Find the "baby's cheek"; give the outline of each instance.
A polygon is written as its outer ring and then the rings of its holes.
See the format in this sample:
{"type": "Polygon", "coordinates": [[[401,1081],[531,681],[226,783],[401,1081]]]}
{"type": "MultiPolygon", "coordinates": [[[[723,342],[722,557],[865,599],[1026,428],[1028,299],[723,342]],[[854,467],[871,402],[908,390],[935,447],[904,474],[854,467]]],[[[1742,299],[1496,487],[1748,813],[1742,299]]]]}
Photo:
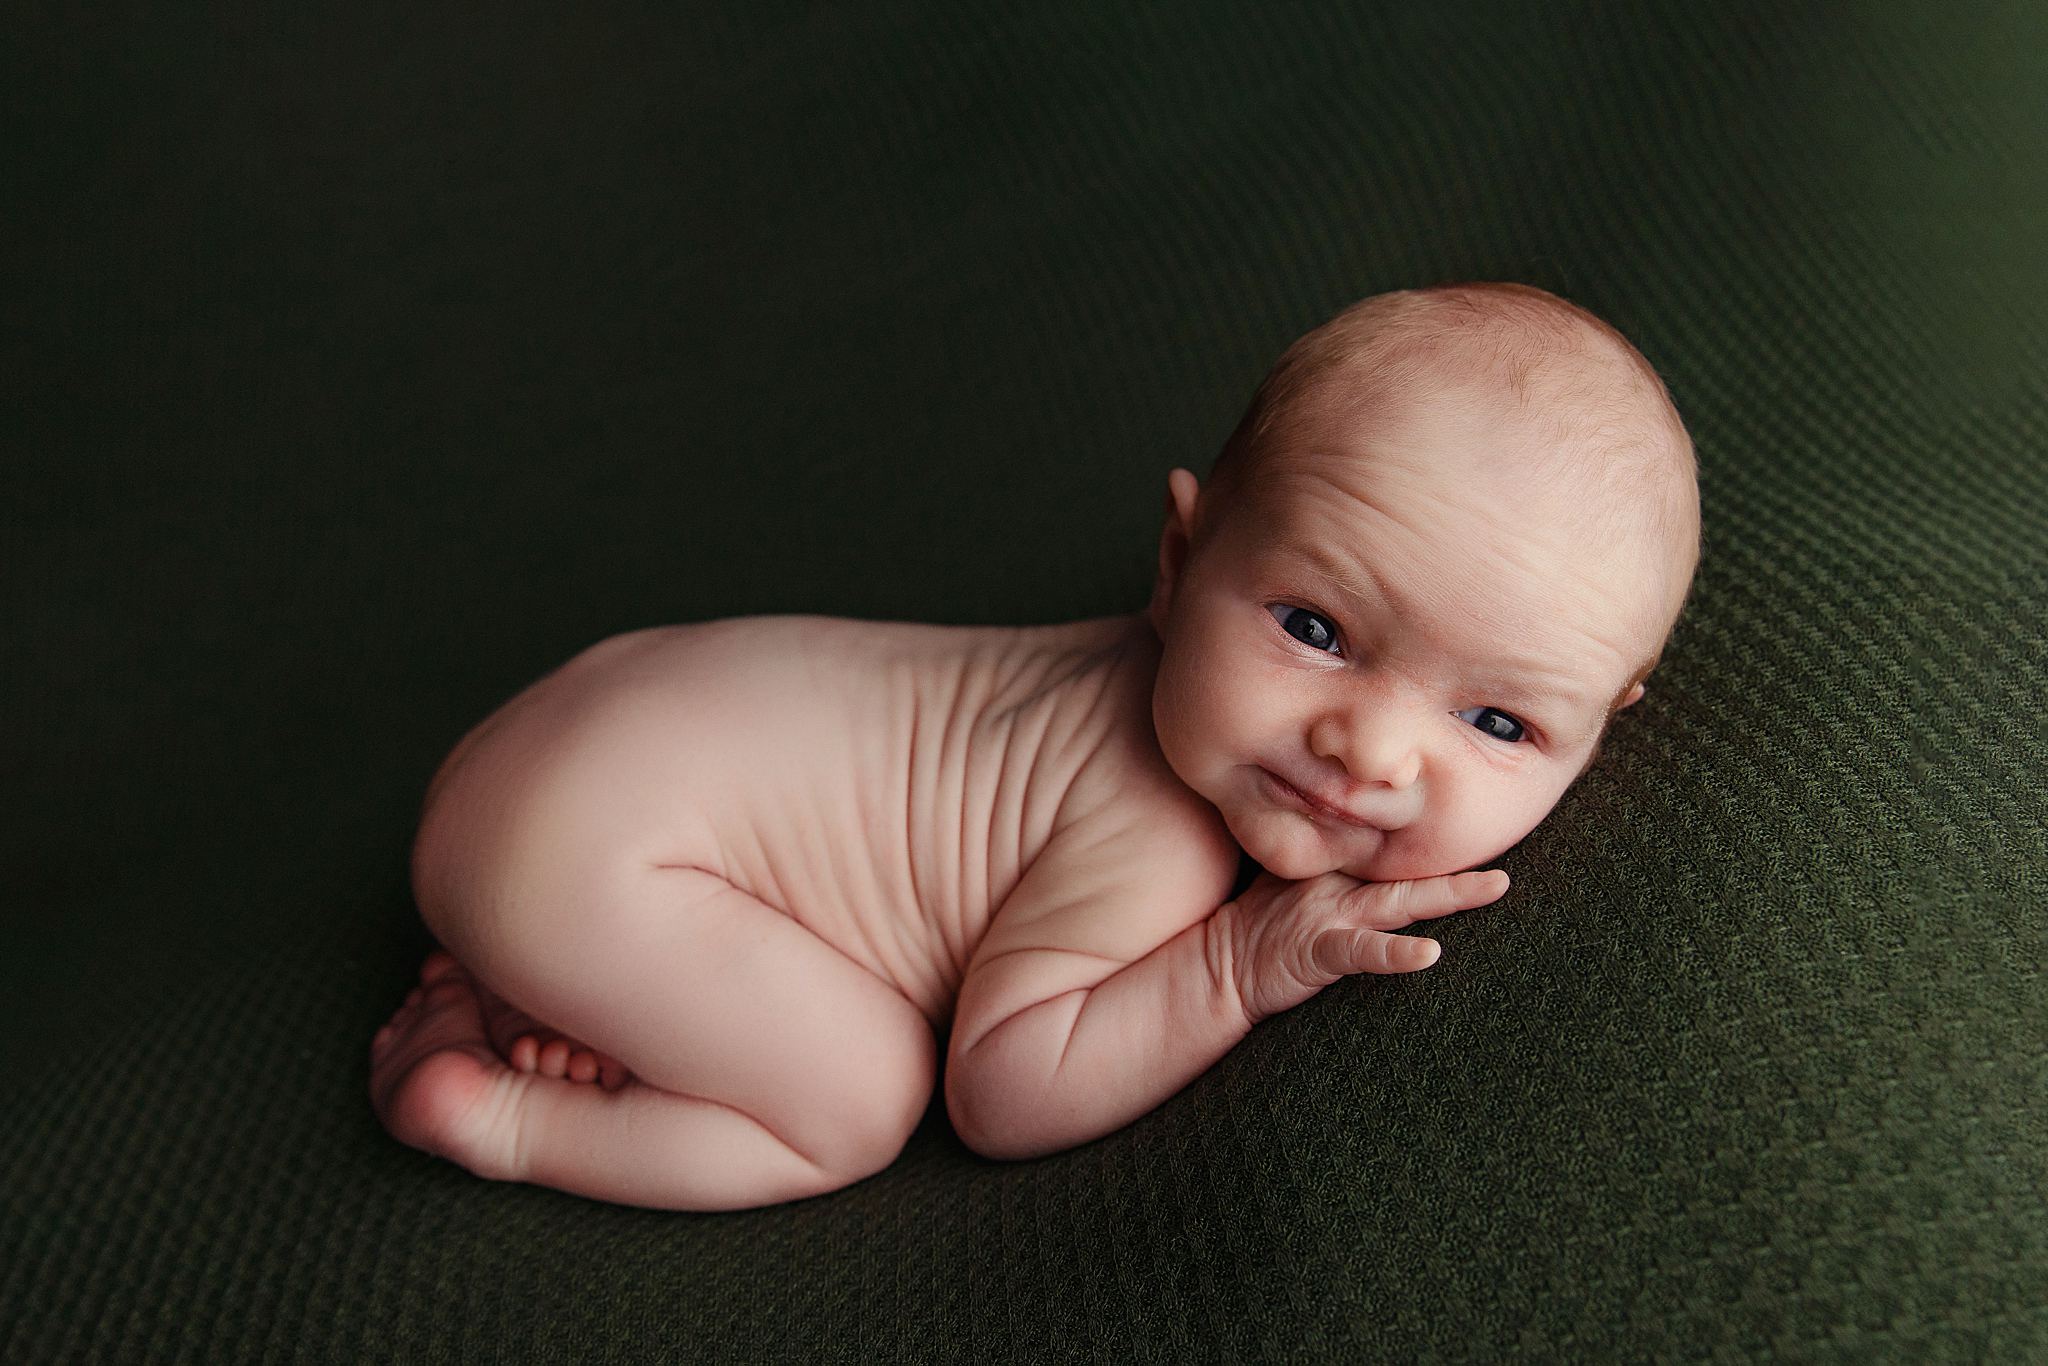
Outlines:
{"type": "Polygon", "coordinates": [[[1439,827],[1408,826],[1382,836],[1377,847],[1353,865],[1345,867],[1343,871],[1367,881],[1385,882],[1410,880],[1458,870],[1442,863],[1454,854],[1434,832],[1439,827]]]}
{"type": "Polygon", "coordinates": [[[1483,847],[1474,849],[1468,861],[1461,867],[1469,867],[1492,862],[1524,839],[1544,821],[1557,806],[1558,796],[1523,804],[1518,809],[1510,808],[1502,812],[1502,819],[1495,822],[1483,847]]]}
{"type": "Polygon", "coordinates": [[[1409,826],[1395,833],[1385,851],[1385,862],[1394,871],[1377,880],[1412,879],[1430,877],[1486,865],[1517,843],[1536,822],[1525,807],[1518,811],[1497,806],[1467,813],[1462,819],[1450,812],[1424,829],[1409,826]]]}

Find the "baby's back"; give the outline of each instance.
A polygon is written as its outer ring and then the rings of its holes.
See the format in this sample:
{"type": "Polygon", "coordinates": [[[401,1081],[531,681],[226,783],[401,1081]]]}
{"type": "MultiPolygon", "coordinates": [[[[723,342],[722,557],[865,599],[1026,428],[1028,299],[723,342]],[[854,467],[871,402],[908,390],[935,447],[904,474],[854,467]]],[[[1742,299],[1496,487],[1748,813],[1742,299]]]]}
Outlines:
{"type": "Polygon", "coordinates": [[[947,1023],[965,968],[991,917],[1049,839],[1063,808],[1078,791],[1158,804],[1160,819],[1187,821],[1191,854],[1229,840],[1215,811],[1173,779],[1151,735],[1150,684],[1158,647],[1142,617],[1119,616],[1041,627],[965,627],[778,614],[654,628],[604,640],[523,691],[463,739],[429,787],[415,856],[432,841],[440,850],[514,866],[522,850],[557,847],[564,837],[602,841],[627,857],[703,868],[780,910],[901,991],[938,1027],[947,1023]]]}

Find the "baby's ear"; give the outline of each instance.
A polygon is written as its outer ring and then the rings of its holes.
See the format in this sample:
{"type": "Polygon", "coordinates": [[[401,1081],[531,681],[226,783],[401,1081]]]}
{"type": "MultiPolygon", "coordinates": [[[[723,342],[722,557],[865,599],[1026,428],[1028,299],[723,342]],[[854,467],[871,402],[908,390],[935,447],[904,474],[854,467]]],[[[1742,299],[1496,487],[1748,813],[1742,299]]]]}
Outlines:
{"type": "Polygon", "coordinates": [[[1158,567],[1153,595],[1147,611],[1163,639],[1165,621],[1173,592],[1185,568],[1192,535],[1198,484],[1194,474],[1177,467],[1169,475],[1158,567]]]}
{"type": "Polygon", "coordinates": [[[1169,472],[1167,493],[1164,511],[1169,524],[1178,524],[1184,535],[1191,536],[1194,529],[1199,491],[1199,481],[1191,471],[1178,467],[1169,472]]]}

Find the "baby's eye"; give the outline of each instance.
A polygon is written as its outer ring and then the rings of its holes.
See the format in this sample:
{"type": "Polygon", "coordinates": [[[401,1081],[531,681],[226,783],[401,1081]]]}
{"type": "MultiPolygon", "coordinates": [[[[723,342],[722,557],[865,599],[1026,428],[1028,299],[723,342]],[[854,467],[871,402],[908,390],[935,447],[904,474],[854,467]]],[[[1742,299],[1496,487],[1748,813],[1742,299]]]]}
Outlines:
{"type": "Polygon", "coordinates": [[[1318,650],[1335,645],[1334,629],[1328,619],[1311,610],[1276,603],[1268,608],[1288,634],[1318,650]]]}
{"type": "Polygon", "coordinates": [[[1472,716],[1489,716],[1490,720],[1473,723],[1481,730],[1495,738],[1510,742],[1518,741],[1524,737],[1524,728],[1521,723],[1505,713],[1489,707],[1480,707],[1454,713],[1462,719],[1472,716]]]}

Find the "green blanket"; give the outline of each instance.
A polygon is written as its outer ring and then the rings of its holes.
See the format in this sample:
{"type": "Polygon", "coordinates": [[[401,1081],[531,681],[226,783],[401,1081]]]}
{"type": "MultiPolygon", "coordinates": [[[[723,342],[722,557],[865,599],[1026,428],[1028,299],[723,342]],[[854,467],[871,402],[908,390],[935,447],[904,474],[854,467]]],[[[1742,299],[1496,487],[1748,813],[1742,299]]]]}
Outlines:
{"type": "Polygon", "coordinates": [[[2039,6],[1116,5],[742,5],[608,18],[562,5],[45,9],[10,22],[0,258],[8,397],[0,485],[6,951],[0,953],[0,1360],[1229,1359],[2038,1361],[2048,1357],[2048,833],[2048,13],[2039,6]],[[427,777],[464,730],[528,682],[605,635],[659,623],[778,611],[977,624],[1051,622],[1137,609],[1149,589],[1168,469],[1207,467],[1279,349],[1349,300],[1452,278],[1538,283],[1615,322],[1663,373],[1699,444],[1705,529],[1699,587],[1643,702],[1618,718],[1599,764],[1517,849],[1505,900],[1431,926],[1446,956],[1426,974],[1347,980],[1278,1018],[1142,1121],[1079,1149],[1023,1164],[978,1159],[933,1111],[894,1167],[838,1194],[739,1214],[662,1214],[480,1179],[392,1140],[367,1104],[367,1047],[430,946],[407,887],[406,854],[427,777]]]}

